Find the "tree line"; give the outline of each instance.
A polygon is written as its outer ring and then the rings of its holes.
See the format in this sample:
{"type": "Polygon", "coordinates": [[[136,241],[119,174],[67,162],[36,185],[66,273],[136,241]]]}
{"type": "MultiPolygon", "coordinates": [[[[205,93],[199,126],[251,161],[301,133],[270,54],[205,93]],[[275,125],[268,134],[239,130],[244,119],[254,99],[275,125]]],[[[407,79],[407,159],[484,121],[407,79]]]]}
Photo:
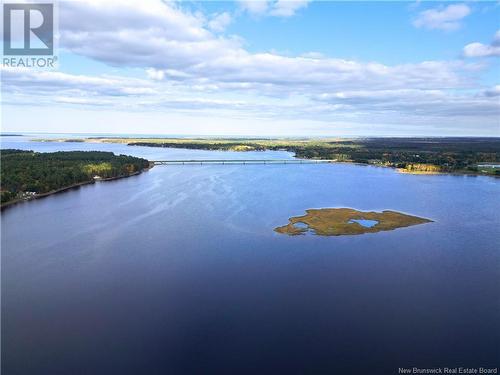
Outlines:
{"type": "Polygon", "coordinates": [[[22,150],[6,149],[0,151],[0,180],[1,200],[2,204],[16,199],[20,199],[38,194],[46,193],[74,185],[93,181],[95,176],[105,179],[127,176],[141,171],[149,166],[149,162],[145,159],[123,155],[116,155],[111,152],[91,151],[79,151],[44,153],[22,150]]]}
{"type": "MultiPolygon", "coordinates": [[[[484,171],[478,169],[476,164],[487,163],[500,163],[500,138],[479,138],[443,137],[441,138],[370,138],[327,140],[329,139],[305,140],[283,139],[279,140],[237,139],[183,139],[146,141],[134,141],[127,143],[132,146],[142,146],[229,151],[247,151],[284,150],[295,153],[295,157],[310,159],[329,159],[341,161],[380,165],[411,170],[417,169],[422,170],[446,172],[483,173],[484,171]]],[[[498,175],[500,170],[487,172],[498,175]]]]}

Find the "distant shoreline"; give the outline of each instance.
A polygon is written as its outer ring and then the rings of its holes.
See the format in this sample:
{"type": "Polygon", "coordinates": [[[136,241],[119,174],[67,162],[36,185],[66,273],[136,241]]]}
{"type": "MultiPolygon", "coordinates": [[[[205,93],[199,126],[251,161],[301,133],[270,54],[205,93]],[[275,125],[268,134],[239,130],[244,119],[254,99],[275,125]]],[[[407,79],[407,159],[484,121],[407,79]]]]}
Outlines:
{"type": "Polygon", "coordinates": [[[500,163],[500,138],[445,137],[441,138],[420,137],[394,138],[267,138],[237,138],[233,137],[221,138],[171,138],[90,137],[86,138],[69,138],[35,139],[41,142],[73,142],[125,144],[129,146],[172,148],[191,150],[224,151],[244,152],[253,151],[286,151],[294,154],[295,158],[318,160],[330,159],[340,163],[386,167],[396,170],[398,173],[434,175],[444,174],[478,176],[500,177],[500,169],[492,165],[500,163]],[[484,167],[489,162],[492,166],[484,167]]]}

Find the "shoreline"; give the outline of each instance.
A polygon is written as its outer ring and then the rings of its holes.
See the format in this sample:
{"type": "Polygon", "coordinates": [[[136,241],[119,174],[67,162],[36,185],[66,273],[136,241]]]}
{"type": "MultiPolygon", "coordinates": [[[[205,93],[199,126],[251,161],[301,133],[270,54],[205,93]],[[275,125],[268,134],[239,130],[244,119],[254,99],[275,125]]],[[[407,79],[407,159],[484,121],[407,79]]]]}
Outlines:
{"type": "MultiPolygon", "coordinates": [[[[431,171],[416,171],[406,170],[402,168],[394,168],[400,173],[405,174],[424,175],[439,175],[452,174],[452,172],[431,171]]],[[[459,173],[457,174],[464,175],[465,175],[465,173],[459,173]]]]}
{"type": "MultiPolygon", "coordinates": [[[[443,171],[437,172],[415,171],[408,171],[400,168],[392,167],[388,166],[388,168],[395,169],[399,173],[403,174],[416,175],[440,175],[445,176],[443,175],[455,176],[460,177],[458,176],[477,177],[483,177],[500,178],[500,175],[495,175],[482,173],[471,171],[455,171],[449,172],[443,171]]],[[[369,165],[371,164],[366,164],[369,165]]]]}
{"type": "MultiPolygon", "coordinates": [[[[449,171],[451,172],[443,171],[436,172],[424,171],[416,171],[406,170],[402,168],[395,167],[381,164],[369,163],[364,163],[352,161],[330,161],[329,164],[345,164],[361,166],[366,167],[371,167],[386,168],[394,171],[398,173],[412,175],[449,175],[453,176],[484,177],[500,178],[500,176],[489,174],[482,173],[471,171],[449,171]]],[[[294,158],[308,160],[321,160],[323,159],[305,158],[297,158],[294,154],[294,158]]]]}
{"type": "MultiPolygon", "coordinates": [[[[256,147],[253,142],[262,148],[256,149],[232,149],[225,147],[219,147],[235,141],[234,139],[214,138],[149,138],[145,137],[135,138],[113,137],[78,138],[77,139],[67,138],[45,139],[33,139],[30,141],[47,142],[69,142],[123,144],[129,146],[178,149],[187,150],[196,150],[234,152],[240,152],[285,151],[291,153],[295,159],[312,160],[325,160],[325,158],[317,157],[297,156],[297,152],[296,147],[300,147],[308,142],[324,142],[327,140],[310,138],[308,141],[288,139],[264,139],[264,143],[258,144],[259,140],[249,139],[243,139],[240,141],[242,146],[247,146],[246,142],[250,142],[252,147],[256,147]],[[272,148],[267,142],[273,142],[282,143],[280,151],[272,148]],[[191,143],[197,147],[189,147],[191,143]],[[206,146],[207,143],[210,147],[206,146]]],[[[408,170],[407,169],[375,162],[365,162],[346,160],[337,160],[330,163],[339,163],[352,164],[362,166],[370,166],[390,168],[398,173],[418,175],[444,175],[467,176],[484,176],[498,178],[500,175],[483,171],[463,170],[442,171],[408,170]]]]}
{"type": "Polygon", "coordinates": [[[145,171],[148,171],[155,165],[151,163],[149,167],[131,174],[127,175],[112,177],[103,179],[86,181],[77,183],[54,190],[44,193],[38,194],[34,196],[25,199],[21,198],[16,199],[5,203],[0,206],[0,212],[10,207],[23,203],[43,198],[60,193],[79,188],[86,185],[94,184],[100,182],[112,181],[125,178],[139,175],[145,171]]]}

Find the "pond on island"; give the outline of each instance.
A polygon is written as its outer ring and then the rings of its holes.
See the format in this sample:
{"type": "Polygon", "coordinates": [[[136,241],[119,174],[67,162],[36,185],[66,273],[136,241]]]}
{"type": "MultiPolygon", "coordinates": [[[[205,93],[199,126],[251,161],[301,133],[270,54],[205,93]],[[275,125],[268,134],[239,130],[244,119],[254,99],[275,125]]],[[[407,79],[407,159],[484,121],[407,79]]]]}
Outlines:
{"type": "Polygon", "coordinates": [[[363,226],[364,227],[370,228],[374,226],[379,222],[375,220],[356,219],[351,219],[347,222],[350,223],[357,223],[363,226]]]}

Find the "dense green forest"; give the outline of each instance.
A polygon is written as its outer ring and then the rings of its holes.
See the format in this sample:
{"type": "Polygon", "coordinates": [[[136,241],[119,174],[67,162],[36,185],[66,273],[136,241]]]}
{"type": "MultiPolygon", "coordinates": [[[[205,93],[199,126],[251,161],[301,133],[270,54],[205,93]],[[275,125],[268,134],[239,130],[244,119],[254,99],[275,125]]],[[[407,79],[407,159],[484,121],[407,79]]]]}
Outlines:
{"type": "Polygon", "coordinates": [[[295,153],[296,157],[312,159],[331,159],[339,161],[352,162],[388,166],[416,172],[446,172],[477,173],[495,175],[500,175],[500,170],[496,168],[478,168],[478,164],[493,163],[500,163],[500,138],[449,138],[380,138],[300,140],[296,139],[208,139],[156,139],[146,140],[137,139],[129,141],[128,145],[144,146],[215,150],[249,151],[270,150],[286,150],[295,153]]]}
{"type": "Polygon", "coordinates": [[[5,149],[0,152],[1,171],[0,176],[1,202],[3,204],[14,200],[31,198],[37,195],[47,193],[77,184],[94,181],[94,177],[98,176],[103,179],[127,176],[141,171],[149,166],[149,162],[144,159],[123,155],[116,155],[111,152],[85,151],[80,151],[45,153],[21,150],[5,149]]]}
{"type": "Polygon", "coordinates": [[[296,151],[297,156],[308,158],[327,158],[371,164],[379,164],[403,169],[439,172],[480,172],[476,165],[483,163],[495,163],[500,162],[500,139],[495,138],[375,138],[341,142],[341,147],[336,147],[337,141],[329,148],[301,148],[296,151]]]}

